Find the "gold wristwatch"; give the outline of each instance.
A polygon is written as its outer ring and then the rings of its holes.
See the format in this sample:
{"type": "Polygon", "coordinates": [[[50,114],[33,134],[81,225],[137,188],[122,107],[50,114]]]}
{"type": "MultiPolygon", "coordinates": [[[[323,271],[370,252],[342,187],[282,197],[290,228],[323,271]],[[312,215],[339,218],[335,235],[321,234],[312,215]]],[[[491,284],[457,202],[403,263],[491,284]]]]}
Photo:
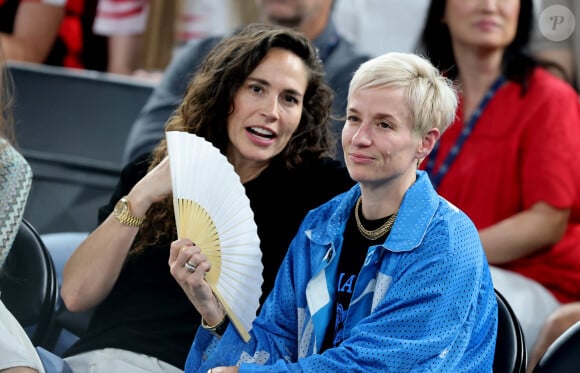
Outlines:
{"type": "Polygon", "coordinates": [[[132,214],[130,208],[129,203],[125,195],[117,203],[114,208],[113,213],[114,217],[121,223],[133,227],[140,227],[143,223],[145,219],[144,217],[138,217],[132,214]]]}

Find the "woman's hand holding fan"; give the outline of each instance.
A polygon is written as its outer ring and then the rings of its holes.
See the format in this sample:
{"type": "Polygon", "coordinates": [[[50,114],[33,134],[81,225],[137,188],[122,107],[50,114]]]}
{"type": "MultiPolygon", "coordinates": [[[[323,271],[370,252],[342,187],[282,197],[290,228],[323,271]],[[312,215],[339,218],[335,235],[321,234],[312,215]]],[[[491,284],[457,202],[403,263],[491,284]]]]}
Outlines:
{"type": "Polygon", "coordinates": [[[174,206],[178,238],[187,238],[195,243],[211,264],[211,269],[205,276],[206,280],[234,325],[244,340],[249,340],[249,332],[259,306],[259,299],[261,295],[262,273],[263,268],[256,226],[247,196],[238,176],[223,154],[209,142],[198,136],[184,132],[170,131],[166,133],[171,172],[174,206]]]}

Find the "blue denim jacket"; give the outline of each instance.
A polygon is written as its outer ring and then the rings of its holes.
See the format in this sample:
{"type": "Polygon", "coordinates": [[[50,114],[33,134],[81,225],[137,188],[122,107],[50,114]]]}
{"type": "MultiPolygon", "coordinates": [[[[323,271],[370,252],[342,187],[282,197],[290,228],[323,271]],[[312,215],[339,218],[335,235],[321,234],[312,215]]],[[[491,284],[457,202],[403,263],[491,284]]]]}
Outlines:
{"type": "Polygon", "coordinates": [[[369,247],[354,289],[344,328],[346,337],[340,346],[318,353],[333,311],[337,260],[341,251],[345,225],[360,193],[359,185],[308,213],[280,269],[274,289],[267,299],[260,314],[253,324],[250,341],[245,344],[231,326],[220,340],[214,339],[203,329],[199,329],[186,364],[186,372],[206,372],[210,367],[240,365],[240,372],[351,371],[410,372],[491,372],[497,331],[497,305],[487,263],[476,228],[464,213],[436,194],[426,174],[418,170],[415,184],[406,192],[391,233],[383,244],[369,247]]]}

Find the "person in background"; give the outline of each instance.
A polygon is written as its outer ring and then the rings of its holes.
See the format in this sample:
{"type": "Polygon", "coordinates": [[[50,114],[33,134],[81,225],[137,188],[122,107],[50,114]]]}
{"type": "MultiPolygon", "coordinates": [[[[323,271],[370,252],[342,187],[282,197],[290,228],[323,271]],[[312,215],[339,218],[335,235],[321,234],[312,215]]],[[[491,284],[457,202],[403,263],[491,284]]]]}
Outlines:
{"type": "MultiPolygon", "coordinates": [[[[352,179],[358,184],[307,214],[291,244],[277,276],[274,288],[252,326],[250,342],[245,343],[233,327],[229,326],[221,337],[217,330],[199,329],[187,360],[185,372],[283,372],[288,371],[325,372],[338,371],[417,372],[492,371],[497,325],[497,303],[487,263],[476,228],[464,213],[436,194],[425,171],[417,171],[418,162],[426,157],[453,119],[457,105],[456,93],[450,81],[426,60],[414,54],[388,53],[361,64],[350,84],[345,124],[342,131],[342,144],[347,168],[352,179]]],[[[199,248],[185,238],[172,242],[169,263],[173,275],[208,325],[220,325],[226,314],[204,278],[213,269],[199,248]],[[189,271],[185,263],[195,266],[195,271],[189,271]]]]}
{"type": "MultiPolygon", "coordinates": [[[[72,373],[69,367],[59,357],[40,347],[35,348],[29,338],[27,334],[18,321],[0,299],[0,372],[5,373],[72,373]]],[[[2,276],[1,269],[0,270],[0,276],[2,276]]]]}
{"type": "MultiPolygon", "coordinates": [[[[93,31],[97,34],[107,37],[108,58],[107,65],[107,71],[111,73],[129,75],[133,74],[135,70],[141,67],[140,62],[142,58],[142,48],[143,42],[142,37],[149,13],[146,0],[127,1],[117,0],[98,0],[97,7],[97,11],[93,26],[93,31]]],[[[175,2],[171,1],[168,3],[171,8],[175,2]]]]}
{"type": "MultiPolygon", "coordinates": [[[[24,211],[32,180],[32,173],[29,165],[19,152],[12,146],[12,124],[10,114],[10,91],[6,71],[4,67],[4,59],[2,51],[3,39],[0,43],[0,217],[0,276],[3,276],[2,267],[17,234],[24,211]]],[[[0,300],[0,371],[10,373],[43,372],[42,364],[25,332],[4,304],[0,300]]]]}
{"type": "Polygon", "coordinates": [[[532,373],[537,364],[546,352],[552,343],[561,335],[580,320],[580,300],[579,302],[575,302],[564,304],[559,307],[548,317],[541,330],[536,343],[533,347],[532,354],[528,360],[527,371],[528,373],[532,373]]]}
{"type": "Polygon", "coordinates": [[[11,109],[10,80],[4,67],[4,57],[1,49],[2,44],[0,41],[0,218],[0,269],[1,269],[15,239],[25,208],[32,181],[32,172],[30,166],[21,154],[13,146],[14,139],[12,126],[11,109]]]}
{"type": "Polygon", "coordinates": [[[0,0],[0,36],[4,47],[5,59],[10,60],[75,68],[104,71],[104,62],[107,58],[106,51],[103,47],[105,40],[93,34],[88,26],[92,24],[96,7],[96,0],[0,0]]]}
{"type": "Polygon", "coordinates": [[[0,40],[2,45],[4,56],[7,60],[20,61],[35,63],[43,63],[47,58],[58,36],[58,31],[64,17],[66,0],[27,1],[23,0],[1,0],[0,5],[0,40]]]}
{"type": "Polygon", "coordinates": [[[540,4],[539,15],[547,8],[557,5],[563,7],[567,12],[561,8],[553,15],[543,19],[538,18],[534,30],[531,46],[532,51],[537,58],[546,61],[555,62],[562,70],[554,69],[550,70],[571,84],[575,87],[577,91],[580,90],[580,33],[578,30],[580,27],[580,2],[572,0],[539,0],[540,4]],[[563,17],[557,24],[547,24],[550,38],[541,30],[540,22],[549,22],[554,19],[554,15],[563,17]],[[568,30],[571,24],[575,25],[574,29],[568,30]],[[553,40],[555,35],[558,40],[553,40]],[[568,37],[564,38],[568,33],[568,37]]]}
{"type": "Polygon", "coordinates": [[[23,329],[15,318],[0,300],[0,372],[5,373],[44,373],[45,371],[42,363],[34,347],[23,329]]]}
{"type": "MultiPolygon", "coordinates": [[[[574,19],[563,18],[556,26],[562,29],[571,25],[574,20],[575,28],[570,35],[562,40],[558,40],[549,39],[540,29],[540,19],[536,23],[531,44],[532,51],[537,58],[546,61],[550,61],[558,65],[562,69],[552,69],[548,70],[572,85],[576,90],[580,90],[580,35],[577,30],[580,25],[580,3],[572,0],[538,0],[539,6],[538,15],[541,15],[543,11],[549,7],[556,5],[562,6],[571,12],[561,12],[561,17],[569,17],[574,19]]],[[[580,320],[580,300],[561,305],[548,317],[541,330],[532,351],[528,365],[528,372],[532,372],[538,362],[551,344],[566,330],[580,320]]],[[[559,32],[570,32],[561,29],[559,32]]],[[[561,39],[562,35],[554,34],[561,39]]],[[[558,32],[555,28],[552,32],[558,32]]]]}
{"type": "Polygon", "coordinates": [[[98,0],[98,7],[93,29],[95,33],[107,37],[109,53],[108,67],[107,71],[112,73],[144,77],[145,73],[149,73],[149,77],[160,77],[175,49],[193,39],[201,39],[210,36],[225,35],[242,26],[255,20],[253,12],[247,12],[248,4],[253,6],[254,0],[98,0]],[[151,71],[158,71],[154,75],[151,71]]]}
{"type": "MultiPolygon", "coordinates": [[[[361,53],[351,44],[341,37],[331,19],[332,0],[290,0],[282,2],[274,0],[255,0],[260,14],[260,22],[290,27],[306,35],[319,50],[324,65],[326,81],[335,93],[332,114],[344,113],[348,83],[354,70],[369,57],[361,53]]],[[[206,54],[223,37],[210,37],[188,43],[177,53],[164,73],[163,77],[130,130],[123,159],[124,163],[152,150],[164,135],[164,125],[182,98],[188,81],[195,72],[206,54]]],[[[339,137],[342,121],[332,121],[333,131],[339,137]]],[[[337,158],[341,158],[342,154],[338,151],[337,158]]]]}
{"type": "Polygon", "coordinates": [[[577,95],[571,87],[539,66],[538,62],[524,52],[528,44],[533,18],[532,0],[492,0],[486,1],[432,0],[423,36],[426,52],[431,61],[455,81],[460,89],[460,103],[455,122],[423,164],[438,192],[445,198],[467,213],[477,227],[489,262],[495,287],[507,300],[521,323],[529,356],[546,318],[561,304],[580,300],[580,174],[575,166],[579,163],[579,153],[570,149],[580,149],[580,108],[577,95]]]}
{"type": "Polygon", "coordinates": [[[359,47],[363,51],[374,57],[387,52],[415,52],[420,40],[421,29],[428,10],[429,0],[359,0],[355,1],[349,0],[335,0],[335,5],[333,11],[333,19],[340,33],[348,40],[359,47]]]}
{"type": "MultiPolygon", "coordinates": [[[[308,211],[354,184],[341,164],[326,156],[333,141],[328,128],[332,91],[324,82],[322,66],[316,49],[302,34],[286,28],[257,24],[248,26],[239,33],[224,39],[211,50],[188,86],[184,100],[167,125],[167,130],[179,130],[197,134],[211,142],[225,154],[240,177],[253,210],[263,255],[264,273],[263,294],[269,292],[293,234],[308,211]]],[[[63,356],[74,372],[84,372],[92,363],[108,372],[181,372],[201,318],[170,273],[167,263],[170,244],[176,237],[169,165],[166,155],[166,144],[163,140],[151,155],[145,154],[126,166],[109,204],[99,211],[100,224],[76,250],[65,265],[61,293],[66,307],[73,312],[95,308],[87,331],[63,356]]]]}

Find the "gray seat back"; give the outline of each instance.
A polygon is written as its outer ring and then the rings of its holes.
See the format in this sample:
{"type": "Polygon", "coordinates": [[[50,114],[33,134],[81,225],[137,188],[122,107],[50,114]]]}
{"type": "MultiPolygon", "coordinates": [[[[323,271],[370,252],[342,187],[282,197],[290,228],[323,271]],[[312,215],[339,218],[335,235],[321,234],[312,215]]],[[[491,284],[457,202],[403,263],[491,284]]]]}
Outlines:
{"type": "Polygon", "coordinates": [[[107,202],[120,174],[122,154],[130,128],[153,89],[152,84],[101,72],[63,68],[44,65],[9,63],[8,70],[14,82],[14,101],[13,112],[16,140],[20,150],[32,167],[34,177],[25,216],[41,234],[65,231],[89,231],[95,228],[97,221],[97,208],[107,202]]]}

